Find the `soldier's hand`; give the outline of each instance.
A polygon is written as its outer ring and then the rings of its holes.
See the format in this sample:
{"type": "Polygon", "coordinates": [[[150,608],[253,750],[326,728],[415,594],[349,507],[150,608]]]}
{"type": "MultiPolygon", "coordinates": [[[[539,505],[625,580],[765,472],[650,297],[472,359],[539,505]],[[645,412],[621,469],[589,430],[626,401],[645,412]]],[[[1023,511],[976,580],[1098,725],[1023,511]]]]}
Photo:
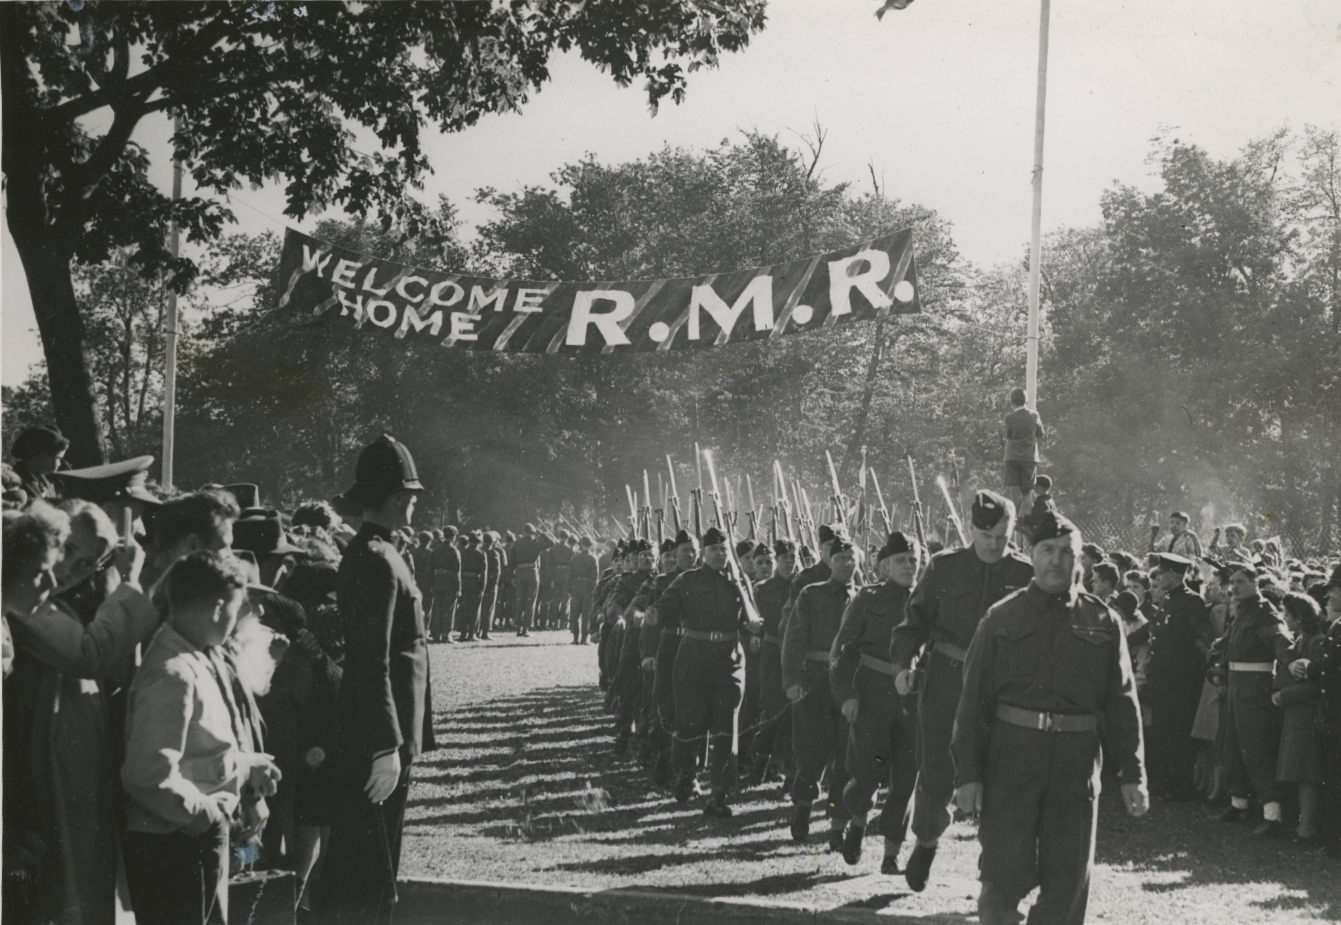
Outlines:
{"type": "Polygon", "coordinates": [[[370,776],[364,790],[372,803],[381,804],[389,797],[394,790],[401,774],[401,761],[397,750],[373,760],[370,776]]]}
{"type": "Polygon", "coordinates": [[[911,669],[903,669],[896,675],[895,684],[897,693],[901,696],[908,696],[912,691],[913,674],[911,669]]]}
{"type": "Polygon", "coordinates": [[[659,622],[659,613],[656,607],[652,606],[647,609],[644,618],[644,624],[648,626],[656,626],[659,622]]]}
{"type": "Polygon", "coordinates": [[[754,634],[750,639],[750,648],[751,652],[757,653],[761,650],[762,644],[762,638],[754,634]]]}
{"type": "Polygon", "coordinates": [[[1272,693],[1271,700],[1272,704],[1278,707],[1282,706],[1283,701],[1280,690],[1272,693]]]}
{"type": "Polygon", "coordinates": [[[1120,787],[1127,813],[1134,817],[1140,817],[1148,811],[1149,805],[1149,794],[1145,784],[1124,784],[1120,787]]]}
{"type": "Polygon", "coordinates": [[[797,701],[802,697],[803,691],[800,685],[793,685],[786,689],[786,695],[790,701],[797,701]]]}
{"type": "Polygon", "coordinates": [[[656,660],[654,656],[647,656],[641,660],[641,667],[645,670],[652,670],[655,668],[656,660]]]}
{"type": "Polygon", "coordinates": [[[981,813],[983,806],[983,784],[978,782],[964,784],[958,787],[955,794],[956,804],[960,811],[966,815],[972,816],[981,813]]]}
{"type": "Polygon", "coordinates": [[[1295,680],[1304,680],[1306,676],[1307,670],[1310,664],[1310,660],[1306,658],[1303,658],[1293,661],[1289,666],[1290,673],[1295,680]]]}
{"type": "Polygon", "coordinates": [[[859,702],[857,698],[851,698],[843,702],[840,709],[843,715],[850,723],[856,722],[859,702]]]}

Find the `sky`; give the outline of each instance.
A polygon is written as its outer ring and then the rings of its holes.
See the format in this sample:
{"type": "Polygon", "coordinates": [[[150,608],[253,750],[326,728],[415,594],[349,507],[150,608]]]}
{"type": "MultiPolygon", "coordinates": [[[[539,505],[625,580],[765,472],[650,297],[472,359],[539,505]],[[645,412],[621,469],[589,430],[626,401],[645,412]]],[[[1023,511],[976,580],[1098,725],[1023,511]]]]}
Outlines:
{"type": "MultiPolygon", "coordinates": [[[[767,25],[744,52],[723,56],[719,69],[691,74],[685,104],[664,103],[652,117],[640,85],[624,89],[573,54],[552,60],[550,80],[519,113],[490,116],[460,134],[434,136],[426,142],[434,172],[425,183],[429,202],[441,192],[457,203],[469,228],[492,217],[487,208],[468,201],[480,186],[509,191],[549,182],[552,171],[589,153],[607,164],[637,159],[666,145],[703,150],[750,129],[778,135],[798,148],[817,120],[828,133],[819,164],[827,181],[869,185],[872,167],[889,196],[929,206],[950,220],[961,254],[981,266],[1023,257],[1028,247],[1040,4],[1031,0],[920,0],[877,21],[878,0],[769,0],[767,25]]],[[[1050,19],[1043,205],[1043,232],[1098,223],[1100,196],[1116,182],[1156,189],[1147,160],[1151,137],[1168,126],[1181,141],[1199,144],[1218,157],[1232,157],[1245,142],[1283,126],[1341,129],[1341,4],[1334,0],[1054,0],[1050,19]]],[[[5,226],[0,244],[3,302],[0,318],[0,383],[22,382],[41,351],[21,266],[5,226]]],[[[242,189],[232,197],[237,232],[283,231],[283,195],[274,188],[242,189]]],[[[158,118],[142,123],[134,138],[152,152],[154,181],[170,187],[168,123],[158,118]]],[[[96,112],[89,119],[95,131],[110,119],[96,112]]],[[[292,226],[311,231],[316,216],[292,226]]]]}

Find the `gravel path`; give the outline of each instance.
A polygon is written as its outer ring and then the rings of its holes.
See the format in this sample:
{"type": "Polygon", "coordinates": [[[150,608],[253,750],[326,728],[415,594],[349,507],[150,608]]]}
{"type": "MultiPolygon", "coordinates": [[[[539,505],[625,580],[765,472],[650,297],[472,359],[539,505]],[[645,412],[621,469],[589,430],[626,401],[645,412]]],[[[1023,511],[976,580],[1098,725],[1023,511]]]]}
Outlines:
{"type": "MultiPolygon", "coordinates": [[[[977,845],[973,826],[958,822],[946,834],[927,891],[912,895],[901,877],[880,876],[880,842],[873,838],[858,868],[824,851],[825,821],[814,817],[810,845],[793,845],[786,831],[787,808],[774,784],[738,795],[732,820],[705,820],[696,804],[679,805],[651,788],[636,762],[611,757],[611,722],[596,683],[595,646],[574,646],[565,632],[543,632],[524,640],[507,633],[488,643],[431,647],[435,721],[441,748],[416,762],[409,802],[402,875],[569,885],[595,889],[636,888],[713,896],[754,897],[826,907],[866,908],[958,921],[975,910],[977,845]]],[[[1157,805],[1146,818],[1132,821],[1106,798],[1101,810],[1098,854],[1088,920],[1128,923],[1266,923],[1341,919],[1341,864],[1282,842],[1254,843],[1243,828],[1214,822],[1198,807],[1157,805]]]]}

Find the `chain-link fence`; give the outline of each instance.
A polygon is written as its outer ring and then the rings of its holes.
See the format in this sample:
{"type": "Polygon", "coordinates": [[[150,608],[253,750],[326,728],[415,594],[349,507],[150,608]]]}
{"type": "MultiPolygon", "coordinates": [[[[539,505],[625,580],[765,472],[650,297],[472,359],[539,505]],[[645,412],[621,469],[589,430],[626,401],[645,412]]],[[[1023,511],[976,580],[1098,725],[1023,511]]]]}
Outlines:
{"type": "MultiPolygon", "coordinates": [[[[1124,523],[1121,519],[1099,516],[1085,517],[1071,517],[1080,528],[1085,541],[1097,543],[1108,551],[1121,550],[1138,555],[1151,550],[1152,537],[1149,523],[1124,523]]],[[[1336,537],[1323,537],[1316,531],[1309,531],[1283,524],[1277,526],[1269,533],[1263,533],[1250,537],[1250,542],[1254,539],[1278,538],[1285,557],[1303,559],[1334,555],[1338,547],[1336,537]]],[[[1209,547],[1213,534],[1213,530],[1197,531],[1204,551],[1211,555],[1209,547]]],[[[1170,534],[1162,524],[1156,540],[1161,540],[1160,547],[1165,549],[1170,534]]]]}

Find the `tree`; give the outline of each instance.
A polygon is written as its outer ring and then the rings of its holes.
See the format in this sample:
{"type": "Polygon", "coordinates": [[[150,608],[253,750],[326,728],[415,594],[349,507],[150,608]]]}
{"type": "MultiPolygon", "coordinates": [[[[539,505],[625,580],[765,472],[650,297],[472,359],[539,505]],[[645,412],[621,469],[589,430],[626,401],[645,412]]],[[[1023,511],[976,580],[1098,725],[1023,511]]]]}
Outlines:
{"type": "Polygon", "coordinates": [[[77,465],[100,461],[105,456],[85,319],[78,310],[70,265],[103,261],[117,248],[130,248],[128,260],[149,278],[166,273],[170,285],[183,292],[197,270],[188,258],[172,258],[163,242],[172,221],[194,242],[214,239],[231,216],[227,209],[203,196],[171,201],[147,180],[148,151],[129,139],[145,118],[170,111],[181,119],[173,136],[174,151],[201,190],[222,194],[242,183],[286,178],[287,214],[297,218],[335,205],[356,216],[371,216],[411,237],[438,231],[411,195],[428,168],[420,136],[430,119],[444,133],[465,129],[486,113],[518,109],[548,78],[548,56],[573,49],[624,85],[643,77],[650,104],[684,98],[687,71],[715,64],[720,53],[742,50],[764,23],[764,0],[668,0],[664,2],[554,0],[544,4],[453,3],[135,2],[0,3],[0,78],[8,223],[25,270],[44,347],[56,419],[72,441],[71,458],[77,465]],[[100,136],[91,131],[84,116],[110,110],[110,124],[100,136]],[[384,153],[362,154],[355,128],[375,137],[384,153]],[[81,37],[77,46],[66,43],[72,28],[81,37]]]}

